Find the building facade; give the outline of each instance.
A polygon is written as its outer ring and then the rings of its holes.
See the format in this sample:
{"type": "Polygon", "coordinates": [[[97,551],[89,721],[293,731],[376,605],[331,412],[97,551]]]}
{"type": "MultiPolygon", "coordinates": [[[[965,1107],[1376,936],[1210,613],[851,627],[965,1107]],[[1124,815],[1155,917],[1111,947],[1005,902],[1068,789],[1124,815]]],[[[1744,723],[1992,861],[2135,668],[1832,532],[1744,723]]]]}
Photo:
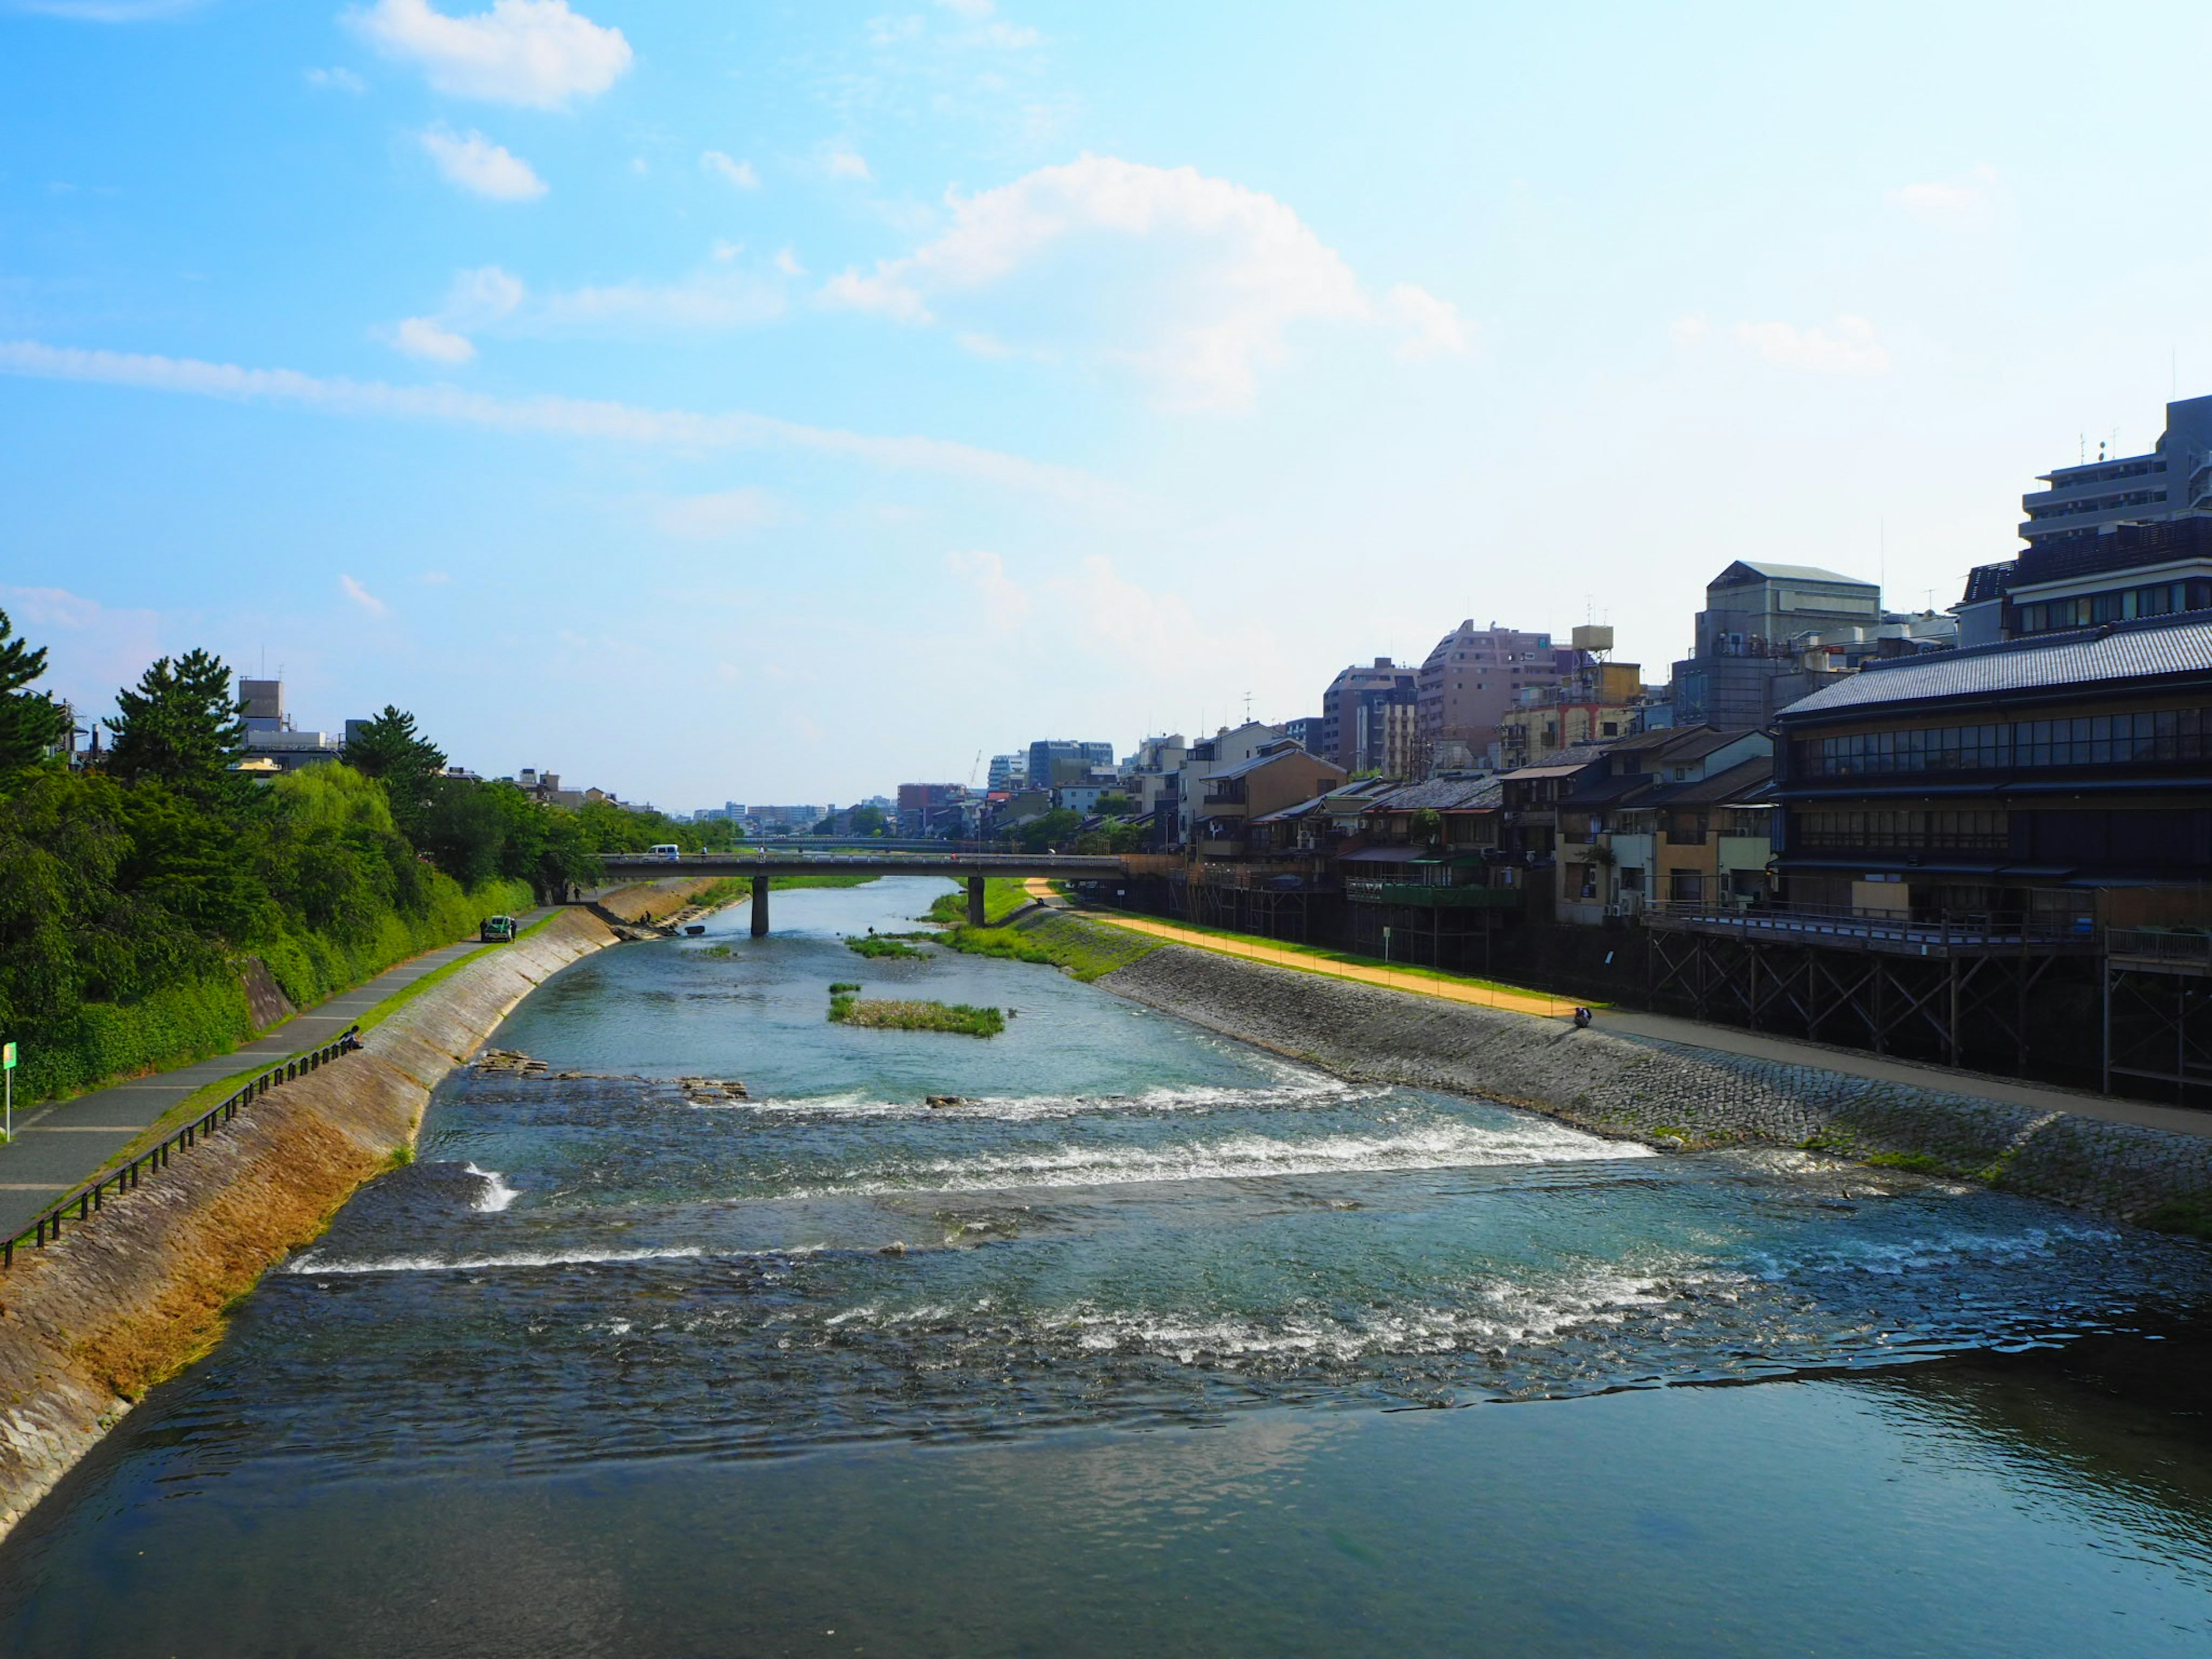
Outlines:
{"type": "Polygon", "coordinates": [[[1471,768],[1486,761],[1503,717],[1521,701],[1523,690],[1551,691],[1586,660],[1585,653],[1554,647],[1551,635],[1490,627],[1476,630],[1470,618],[1440,641],[1416,675],[1416,769],[1424,772],[1471,768]]]}

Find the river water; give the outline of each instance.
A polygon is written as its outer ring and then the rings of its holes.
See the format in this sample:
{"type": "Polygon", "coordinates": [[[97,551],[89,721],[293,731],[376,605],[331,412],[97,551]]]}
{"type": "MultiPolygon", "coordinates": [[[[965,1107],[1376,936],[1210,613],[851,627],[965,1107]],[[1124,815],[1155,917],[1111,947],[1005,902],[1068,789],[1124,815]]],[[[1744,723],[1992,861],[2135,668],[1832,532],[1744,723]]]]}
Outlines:
{"type": "Polygon", "coordinates": [[[862,962],[840,936],[906,927],[944,883],[899,878],[776,896],[777,933],[756,943],[728,912],[705,939],[623,947],[572,966],[520,1009],[494,1041],[589,1078],[458,1075],[433,1103],[417,1163],[365,1188],[319,1241],[263,1283],[214,1354],[148,1400],[0,1551],[0,1653],[26,1655],[2201,1655],[2212,1650],[2212,1458],[2206,1252],[2019,1200],[1776,1153],[1656,1157],[1484,1102],[1337,1082],[1027,965],[956,957],[862,962]],[[1000,1038],[846,1029],[824,1021],[829,981],[1016,1011],[1000,1038]],[[717,1099],[684,1077],[744,1079],[750,1099],[717,1099]]]}

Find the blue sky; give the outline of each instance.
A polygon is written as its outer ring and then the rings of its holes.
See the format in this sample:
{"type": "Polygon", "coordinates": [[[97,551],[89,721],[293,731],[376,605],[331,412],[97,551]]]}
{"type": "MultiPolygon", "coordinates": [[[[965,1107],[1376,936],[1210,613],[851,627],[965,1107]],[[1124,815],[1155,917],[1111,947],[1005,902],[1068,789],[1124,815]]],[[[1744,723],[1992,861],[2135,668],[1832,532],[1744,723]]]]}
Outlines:
{"type": "Polygon", "coordinates": [[[722,800],[849,800],[1048,735],[1110,738],[1310,712],[1336,668],[1384,652],[1416,659],[1462,617],[1561,631],[1595,615],[1656,680],[1686,645],[1704,582],[1735,557],[1786,559],[1886,578],[1892,604],[1950,603],[1970,565],[2010,556],[2021,490],[2101,441],[2147,447],[2169,396],[2212,392],[2212,233],[2195,195],[2210,14],[2149,4],[2114,30],[2075,6],[1432,5],[627,3],[623,0],[0,0],[0,606],[53,652],[57,690],[99,708],[155,653],[201,645],[283,675],[303,726],[399,702],[464,762],[491,774],[535,764],[678,810],[722,800]]]}

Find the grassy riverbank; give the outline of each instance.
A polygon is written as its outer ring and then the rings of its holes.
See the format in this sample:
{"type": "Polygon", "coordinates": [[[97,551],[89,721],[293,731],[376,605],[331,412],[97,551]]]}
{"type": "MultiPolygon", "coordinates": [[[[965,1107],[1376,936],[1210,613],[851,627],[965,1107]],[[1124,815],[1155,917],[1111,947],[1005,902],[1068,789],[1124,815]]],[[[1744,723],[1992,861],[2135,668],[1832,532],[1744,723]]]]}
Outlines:
{"type": "Polygon", "coordinates": [[[1142,935],[1098,925],[1058,912],[1041,912],[1014,926],[975,927],[963,925],[948,929],[940,940],[948,947],[965,953],[1059,967],[1082,982],[1090,982],[1162,949],[1162,942],[1142,935]]]}
{"type": "MultiPolygon", "coordinates": [[[[1032,901],[1020,878],[987,877],[985,885],[985,925],[993,927],[1032,901]]],[[[963,890],[939,896],[933,901],[926,919],[950,926],[965,926],[968,921],[967,894],[963,890]]]]}

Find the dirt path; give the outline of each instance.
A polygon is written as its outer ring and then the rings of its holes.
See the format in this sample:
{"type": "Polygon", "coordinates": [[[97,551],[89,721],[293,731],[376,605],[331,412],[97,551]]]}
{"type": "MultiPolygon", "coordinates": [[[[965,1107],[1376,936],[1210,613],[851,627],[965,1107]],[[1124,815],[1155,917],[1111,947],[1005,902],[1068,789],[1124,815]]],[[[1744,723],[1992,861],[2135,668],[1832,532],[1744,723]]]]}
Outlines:
{"type": "MultiPolygon", "coordinates": [[[[1294,950],[1226,938],[1167,922],[1085,908],[1083,919],[1211,951],[1295,970],[1377,986],[1407,994],[1539,1016],[1564,1018],[1572,1016],[1576,1005],[1570,1000],[1536,992],[1510,991],[1318,957],[1294,950]]],[[[1024,884],[1031,897],[1048,902],[1060,902],[1046,878],[1030,877],[1024,884]]]]}

